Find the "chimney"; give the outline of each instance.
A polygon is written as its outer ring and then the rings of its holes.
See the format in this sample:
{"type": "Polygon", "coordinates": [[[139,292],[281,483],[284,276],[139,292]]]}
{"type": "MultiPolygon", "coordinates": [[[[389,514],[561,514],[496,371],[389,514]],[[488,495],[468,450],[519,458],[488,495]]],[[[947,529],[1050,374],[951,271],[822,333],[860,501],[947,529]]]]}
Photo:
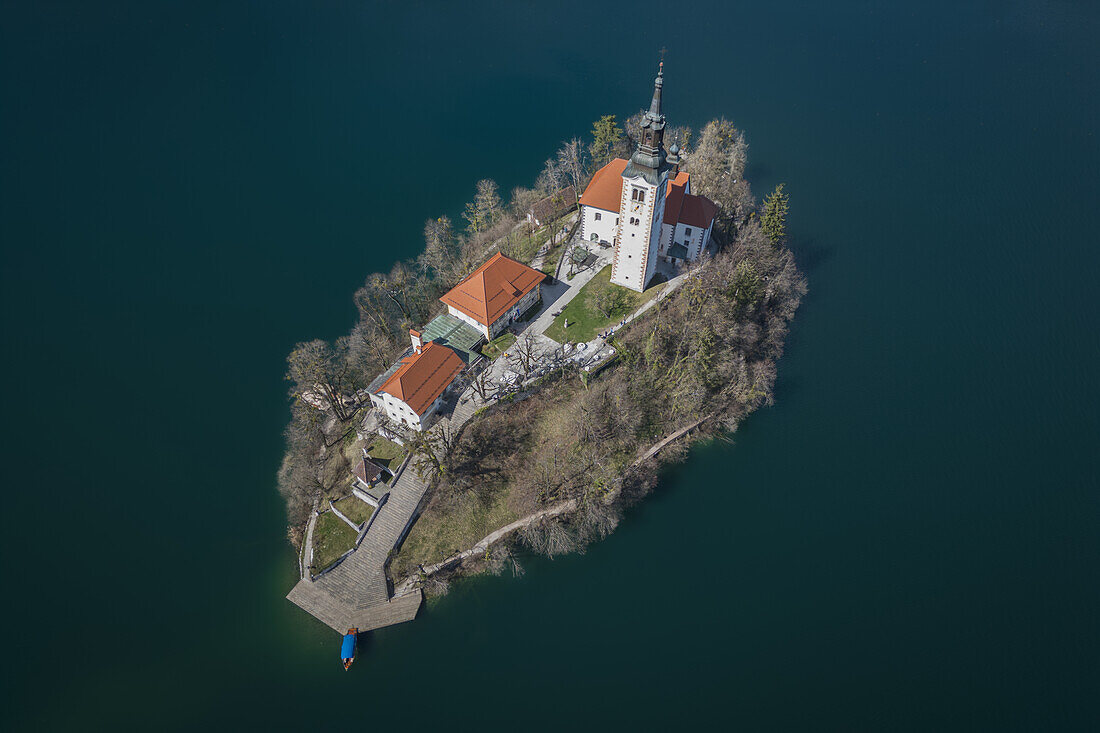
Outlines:
{"type": "Polygon", "coordinates": [[[412,345],[416,353],[421,353],[423,346],[422,336],[420,332],[414,329],[410,329],[410,333],[412,345]]]}

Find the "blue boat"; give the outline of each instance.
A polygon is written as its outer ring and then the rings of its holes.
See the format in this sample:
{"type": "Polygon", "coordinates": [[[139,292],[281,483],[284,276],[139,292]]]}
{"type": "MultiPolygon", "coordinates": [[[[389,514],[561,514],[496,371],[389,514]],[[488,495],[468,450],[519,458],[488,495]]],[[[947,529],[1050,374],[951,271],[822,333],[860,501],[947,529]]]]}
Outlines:
{"type": "Polygon", "coordinates": [[[341,656],[345,671],[349,669],[355,659],[358,630],[357,628],[350,628],[344,636],[342,641],[341,656]]]}

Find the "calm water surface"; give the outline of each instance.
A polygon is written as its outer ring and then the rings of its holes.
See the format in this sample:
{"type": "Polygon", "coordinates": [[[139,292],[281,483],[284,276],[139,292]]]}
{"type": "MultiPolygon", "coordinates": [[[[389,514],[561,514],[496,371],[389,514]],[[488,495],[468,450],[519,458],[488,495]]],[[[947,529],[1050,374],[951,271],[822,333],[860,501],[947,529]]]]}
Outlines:
{"type": "Polygon", "coordinates": [[[746,4],[303,3],[4,2],[0,11],[0,240],[3,249],[5,685],[2,717],[5,729],[160,729],[371,726],[516,729],[973,730],[1087,730],[1100,726],[1100,532],[1096,458],[1097,416],[1098,114],[1100,9],[1088,2],[746,4]],[[479,177],[526,185],[563,138],[585,132],[599,114],[627,115],[645,104],[660,47],[667,46],[666,104],[671,123],[697,125],[724,113],[748,132],[756,192],[788,182],[795,248],[811,283],[780,368],[776,405],[751,418],[731,443],[700,447],[608,541],[577,557],[529,561],[524,578],[471,580],[410,624],[374,634],[351,674],[340,670],[337,637],[283,599],[296,574],[273,481],[287,412],[282,358],[297,340],[340,335],[354,322],[351,293],[368,273],[418,252],[424,219],[458,211],[479,177]]]}

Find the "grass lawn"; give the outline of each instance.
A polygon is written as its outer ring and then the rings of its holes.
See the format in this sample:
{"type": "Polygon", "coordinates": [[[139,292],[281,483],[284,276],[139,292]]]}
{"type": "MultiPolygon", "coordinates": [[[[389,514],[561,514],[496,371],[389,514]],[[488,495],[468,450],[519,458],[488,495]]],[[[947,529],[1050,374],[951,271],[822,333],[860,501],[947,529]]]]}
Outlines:
{"type": "Polygon", "coordinates": [[[570,342],[577,343],[590,341],[600,331],[614,324],[657,295],[665,287],[663,282],[652,285],[642,294],[610,283],[611,265],[608,265],[586,284],[555,319],[545,332],[546,336],[560,343],[570,342]],[[621,291],[620,305],[611,311],[611,315],[606,317],[589,303],[589,294],[595,290],[611,288],[621,291]],[[564,324],[567,319],[569,323],[568,330],[564,324]]]}
{"type": "Polygon", "coordinates": [[[367,521],[373,512],[373,507],[352,494],[333,503],[338,510],[354,522],[361,525],[363,522],[367,521]]]}
{"type": "Polygon", "coordinates": [[[481,351],[484,356],[493,361],[506,351],[516,340],[515,334],[509,333],[504,333],[496,338],[492,341],[482,346],[481,351]]]}
{"type": "Polygon", "coordinates": [[[349,526],[329,510],[320,514],[317,519],[313,534],[313,556],[311,570],[314,574],[321,572],[347,551],[353,547],[357,534],[349,526]]]}
{"type": "MultiPolygon", "coordinates": [[[[553,222],[544,226],[529,236],[523,236],[514,254],[514,259],[526,263],[531,263],[539,249],[548,241],[551,232],[559,232],[575,212],[568,212],[553,222]]],[[[564,239],[564,235],[556,234],[556,245],[550,249],[545,257],[541,270],[551,276],[555,272],[558,257],[560,257],[562,244],[560,240],[564,239]]]]}
{"type": "Polygon", "coordinates": [[[375,462],[394,472],[404,459],[407,452],[403,447],[381,436],[375,436],[366,448],[367,452],[375,462]]]}
{"type": "Polygon", "coordinates": [[[488,507],[476,498],[470,498],[446,512],[426,512],[418,519],[391,565],[393,577],[397,578],[416,571],[418,564],[428,565],[439,561],[459,551],[468,549],[489,533],[519,518],[509,509],[506,495],[501,495],[488,507]]]}

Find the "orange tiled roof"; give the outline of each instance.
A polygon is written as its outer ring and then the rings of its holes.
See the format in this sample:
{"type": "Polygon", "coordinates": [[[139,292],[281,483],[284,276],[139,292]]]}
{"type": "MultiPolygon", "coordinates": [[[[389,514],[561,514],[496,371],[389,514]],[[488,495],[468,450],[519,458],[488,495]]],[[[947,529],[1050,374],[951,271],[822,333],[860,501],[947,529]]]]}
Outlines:
{"type": "Polygon", "coordinates": [[[452,349],[432,342],[425,345],[420,353],[404,358],[402,366],[376,391],[385,392],[402,401],[418,415],[423,414],[463,368],[465,363],[452,349]]]}
{"type": "Polygon", "coordinates": [[[596,172],[580,199],[580,204],[594,207],[603,210],[616,212],[620,210],[623,180],[622,173],[629,162],[620,158],[616,158],[596,172]]]}
{"type": "MultiPolygon", "coordinates": [[[[671,225],[678,223],[703,228],[709,227],[717,212],[717,206],[707,198],[685,193],[689,177],[687,172],[679,171],[675,177],[669,180],[666,191],[664,222],[671,225]]],[[[580,199],[581,204],[608,211],[617,211],[620,209],[623,180],[621,175],[627,164],[626,160],[616,158],[595,173],[591,182],[580,199]]]]}
{"type": "Polygon", "coordinates": [[[689,178],[689,174],[681,171],[674,178],[669,181],[666,191],[666,199],[663,223],[674,225],[679,221],[679,217],[684,195],[685,195],[689,178]]]}
{"type": "MultiPolygon", "coordinates": [[[[622,173],[628,163],[625,159],[616,158],[595,173],[589,185],[580,199],[581,204],[608,211],[620,211],[623,180],[622,173]]],[[[680,171],[677,175],[669,180],[666,192],[666,199],[664,223],[674,224],[678,221],[689,176],[688,172],[680,171]]]]}
{"type": "Polygon", "coordinates": [[[685,194],[678,219],[680,223],[701,228],[708,228],[714,220],[718,209],[717,205],[704,196],[699,195],[685,194]]]}
{"type": "Polygon", "coordinates": [[[494,322],[525,295],[536,287],[545,277],[544,273],[497,253],[447,293],[440,298],[442,302],[463,312],[487,327],[494,322]]]}

